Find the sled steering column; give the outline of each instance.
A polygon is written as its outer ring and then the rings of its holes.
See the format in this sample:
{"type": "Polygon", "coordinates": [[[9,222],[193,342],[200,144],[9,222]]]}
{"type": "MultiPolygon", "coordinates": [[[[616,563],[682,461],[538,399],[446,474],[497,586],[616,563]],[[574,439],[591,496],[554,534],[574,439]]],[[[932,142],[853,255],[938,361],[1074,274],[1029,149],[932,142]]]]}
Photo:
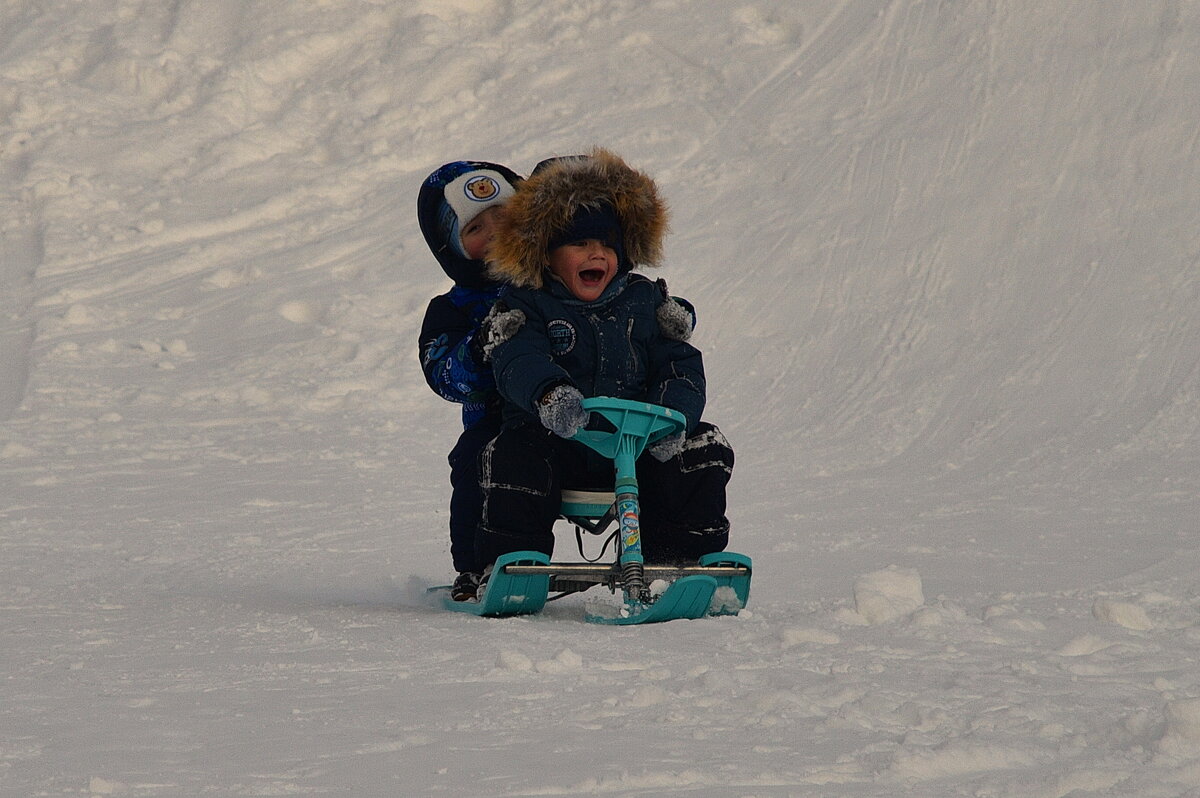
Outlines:
{"type": "Polygon", "coordinates": [[[615,427],[612,431],[581,430],[573,438],[613,461],[615,473],[614,489],[619,548],[618,562],[626,595],[633,601],[647,603],[650,599],[645,577],[640,531],[640,510],[635,462],[647,446],[657,440],[680,432],[686,428],[685,417],[675,410],[642,402],[605,397],[584,399],[584,409],[598,414],[615,427]]]}

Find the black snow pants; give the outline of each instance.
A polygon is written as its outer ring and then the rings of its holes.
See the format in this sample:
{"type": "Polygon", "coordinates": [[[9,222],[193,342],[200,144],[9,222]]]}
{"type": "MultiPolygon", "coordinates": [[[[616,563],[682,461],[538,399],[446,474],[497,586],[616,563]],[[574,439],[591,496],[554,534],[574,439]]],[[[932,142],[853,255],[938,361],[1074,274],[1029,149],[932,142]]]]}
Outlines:
{"type": "MultiPolygon", "coordinates": [[[[576,490],[613,490],[613,463],[580,443],[562,439],[536,424],[526,423],[506,427],[480,452],[480,483],[483,499],[482,516],[476,541],[478,562],[488,564],[504,553],[529,549],[551,555],[555,538],[552,529],[559,512],[563,487],[576,490]]],[[[721,431],[713,425],[701,422],[686,440],[682,451],[663,464],[646,452],[636,461],[643,556],[649,564],[680,564],[694,562],[701,555],[723,550],[728,541],[730,523],[726,517],[726,490],[734,462],[734,453],[721,431]]]]}
{"type": "Polygon", "coordinates": [[[464,430],[448,457],[452,490],[450,502],[450,521],[451,556],[454,569],[459,572],[482,572],[484,563],[477,562],[476,554],[476,538],[481,516],[481,510],[483,498],[480,490],[478,466],[480,453],[488,442],[498,433],[500,426],[498,413],[484,418],[473,426],[464,430]]]}

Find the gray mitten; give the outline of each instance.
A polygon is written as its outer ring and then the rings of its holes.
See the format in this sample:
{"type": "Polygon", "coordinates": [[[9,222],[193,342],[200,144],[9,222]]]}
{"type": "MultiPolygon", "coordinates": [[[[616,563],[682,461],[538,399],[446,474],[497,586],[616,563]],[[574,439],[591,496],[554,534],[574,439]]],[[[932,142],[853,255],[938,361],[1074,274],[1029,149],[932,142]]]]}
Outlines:
{"type": "Polygon", "coordinates": [[[525,314],[520,310],[508,310],[502,302],[497,302],[491,309],[481,324],[478,340],[484,362],[490,362],[492,353],[495,348],[512,338],[524,324],[526,319],[525,314]]]}
{"type": "Polygon", "coordinates": [[[656,310],[656,314],[662,335],[670,339],[685,342],[689,340],[696,324],[695,311],[688,301],[671,295],[665,280],[661,278],[655,282],[664,300],[656,310]]]}
{"type": "Polygon", "coordinates": [[[694,316],[682,303],[673,298],[669,298],[657,308],[656,313],[659,324],[660,330],[665,337],[679,341],[689,341],[694,325],[694,316]]]}
{"type": "Polygon", "coordinates": [[[666,436],[653,444],[648,448],[648,452],[658,461],[664,463],[681,453],[683,451],[686,439],[685,433],[681,431],[674,434],[666,436]]]}
{"type": "Polygon", "coordinates": [[[563,438],[570,439],[587,424],[590,414],[582,406],[583,396],[578,389],[570,385],[559,385],[547,392],[537,403],[537,409],[542,424],[555,434],[563,438]]]}

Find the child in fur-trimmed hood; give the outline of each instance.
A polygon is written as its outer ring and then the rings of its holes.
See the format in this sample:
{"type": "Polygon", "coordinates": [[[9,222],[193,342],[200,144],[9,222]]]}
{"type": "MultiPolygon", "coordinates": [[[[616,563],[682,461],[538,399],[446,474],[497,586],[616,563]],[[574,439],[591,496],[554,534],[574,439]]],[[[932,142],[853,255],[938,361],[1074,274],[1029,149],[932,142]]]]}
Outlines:
{"type": "Polygon", "coordinates": [[[480,468],[484,507],[477,541],[479,562],[490,563],[501,554],[522,549],[552,553],[553,531],[563,487],[581,489],[612,488],[612,463],[569,438],[590,421],[581,404],[584,397],[607,396],[645,401],[679,410],[687,420],[685,432],[656,444],[638,460],[643,553],[650,563],[693,563],[699,556],[724,549],[728,539],[725,492],[733,464],[733,451],[717,427],[702,421],[706,385],[701,352],[669,331],[668,317],[679,309],[664,287],[633,270],[660,263],[669,214],[653,180],[610,151],[597,148],[588,155],[552,159],[539,165],[502,207],[488,254],[489,274],[513,285],[485,325],[484,336],[504,406],[502,431],[482,450],[480,468]]]}
{"type": "Polygon", "coordinates": [[[501,217],[487,257],[490,274],[515,286],[542,288],[547,255],[554,245],[561,244],[572,221],[581,210],[595,210],[608,205],[620,223],[622,268],[627,271],[637,266],[659,266],[662,258],[663,240],[668,230],[668,209],[654,182],[648,175],[629,166],[618,155],[598,147],[588,155],[548,159],[535,167],[528,190],[514,194],[501,217]]]}

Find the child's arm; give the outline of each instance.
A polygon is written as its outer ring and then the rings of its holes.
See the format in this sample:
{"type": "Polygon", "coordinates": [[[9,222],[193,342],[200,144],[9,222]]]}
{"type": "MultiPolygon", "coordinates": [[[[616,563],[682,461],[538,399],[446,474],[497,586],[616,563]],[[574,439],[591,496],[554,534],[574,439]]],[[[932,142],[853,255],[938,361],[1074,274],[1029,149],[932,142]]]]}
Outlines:
{"type": "Polygon", "coordinates": [[[431,389],[447,400],[459,403],[484,401],[495,388],[491,368],[479,361],[473,341],[478,332],[478,325],[471,315],[455,305],[444,296],[438,296],[431,301],[424,318],[419,340],[419,351],[424,375],[431,389]]]}
{"type": "Polygon", "coordinates": [[[524,321],[511,337],[491,348],[491,358],[497,387],[502,396],[536,417],[539,417],[538,402],[556,386],[575,385],[569,374],[554,361],[550,339],[546,333],[542,315],[535,303],[522,296],[523,291],[512,291],[505,299],[506,306],[510,311],[520,311],[524,321]]]}
{"type": "Polygon", "coordinates": [[[646,401],[681,411],[687,419],[686,431],[690,434],[700,420],[706,403],[706,381],[701,352],[689,343],[669,337],[660,331],[659,336],[651,342],[649,349],[650,361],[648,365],[646,401]]]}

